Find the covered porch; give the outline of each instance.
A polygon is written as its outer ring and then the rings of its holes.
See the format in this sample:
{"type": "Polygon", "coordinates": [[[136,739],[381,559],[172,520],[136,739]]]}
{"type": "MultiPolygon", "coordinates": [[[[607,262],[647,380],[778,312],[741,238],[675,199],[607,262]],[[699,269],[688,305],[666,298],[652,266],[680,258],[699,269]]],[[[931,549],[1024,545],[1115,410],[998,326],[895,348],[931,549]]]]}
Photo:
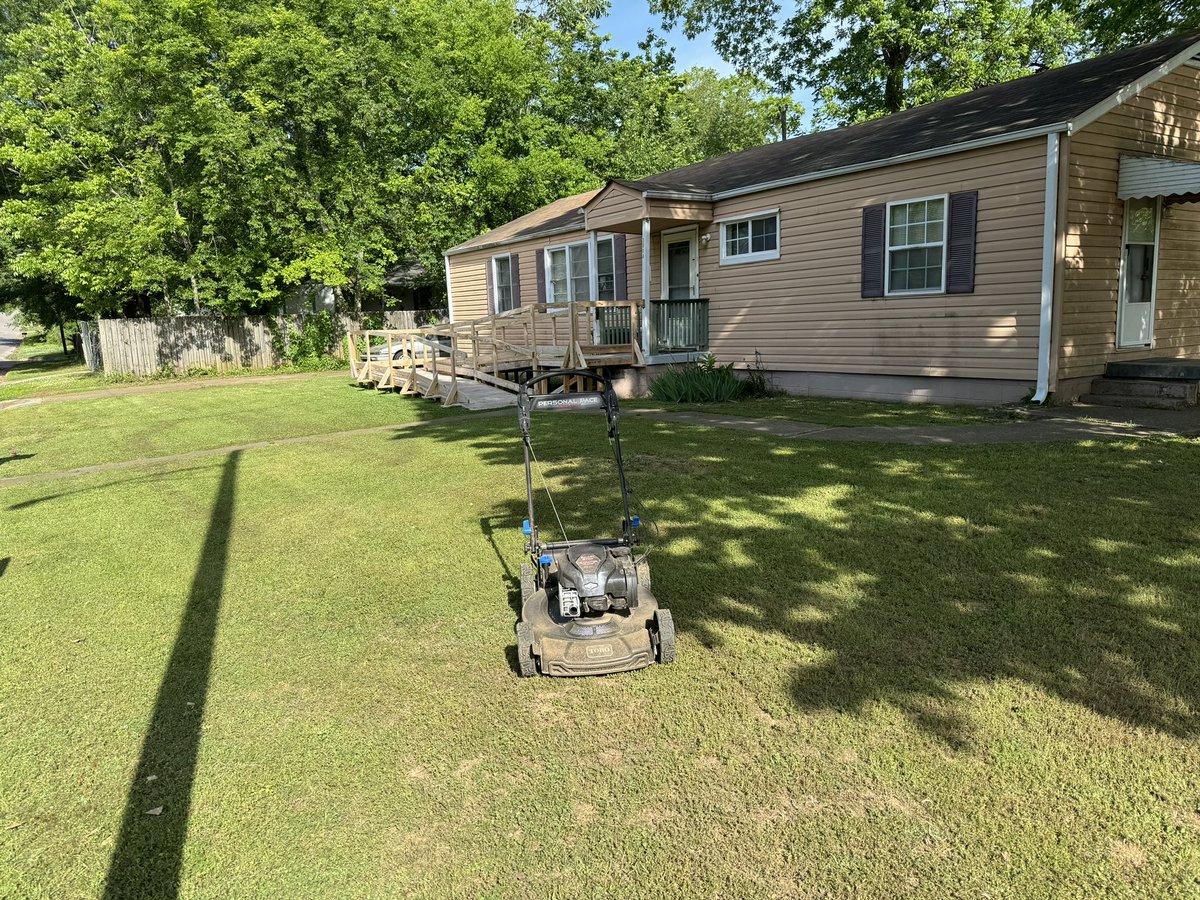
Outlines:
{"type": "MultiPolygon", "coordinates": [[[[702,295],[700,283],[700,247],[709,237],[703,233],[713,219],[712,202],[704,195],[688,191],[670,192],[639,190],[635,183],[612,181],[584,206],[585,230],[594,235],[599,232],[636,236],[640,253],[639,326],[645,363],[650,365],[689,360],[709,351],[709,300],[702,295]]],[[[601,318],[599,329],[604,341],[620,342],[628,333],[629,324],[601,318]]]]}

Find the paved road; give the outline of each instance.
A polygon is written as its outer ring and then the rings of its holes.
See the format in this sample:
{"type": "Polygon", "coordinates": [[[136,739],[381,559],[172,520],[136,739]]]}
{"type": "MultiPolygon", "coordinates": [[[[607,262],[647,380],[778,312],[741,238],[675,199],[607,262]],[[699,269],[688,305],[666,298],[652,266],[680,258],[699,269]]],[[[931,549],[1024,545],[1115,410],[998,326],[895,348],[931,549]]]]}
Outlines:
{"type": "Polygon", "coordinates": [[[21,343],[21,334],[7,314],[0,312],[0,377],[15,364],[7,361],[7,357],[21,343]]]}

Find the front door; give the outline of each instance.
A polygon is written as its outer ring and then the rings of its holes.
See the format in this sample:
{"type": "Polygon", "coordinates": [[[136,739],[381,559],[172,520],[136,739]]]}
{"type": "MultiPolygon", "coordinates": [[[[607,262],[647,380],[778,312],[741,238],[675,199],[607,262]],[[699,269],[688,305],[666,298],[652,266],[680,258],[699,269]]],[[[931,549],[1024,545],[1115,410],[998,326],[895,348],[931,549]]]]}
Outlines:
{"type": "Polygon", "coordinates": [[[653,305],[652,327],[655,352],[669,352],[686,349],[694,343],[693,329],[694,303],[699,294],[698,271],[698,234],[695,228],[662,233],[662,276],[661,301],[653,305]]]}
{"type": "Polygon", "coordinates": [[[1160,204],[1157,198],[1129,199],[1126,204],[1123,251],[1120,269],[1120,288],[1118,306],[1118,348],[1152,347],[1154,320],[1156,265],[1159,228],[1160,204]]]}
{"type": "Polygon", "coordinates": [[[662,298],[670,300],[683,300],[698,297],[698,280],[697,233],[695,228],[672,232],[664,232],[662,236],[662,271],[663,275],[662,298]]]}

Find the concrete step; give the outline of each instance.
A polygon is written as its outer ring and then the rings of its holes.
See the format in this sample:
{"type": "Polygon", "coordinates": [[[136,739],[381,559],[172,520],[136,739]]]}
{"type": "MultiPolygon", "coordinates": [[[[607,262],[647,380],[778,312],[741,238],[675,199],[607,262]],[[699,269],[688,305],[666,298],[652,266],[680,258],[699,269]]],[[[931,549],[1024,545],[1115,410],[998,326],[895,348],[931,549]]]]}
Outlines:
{"type": "Polygon", "coordinates": [[[1177,410],[1186,409],[1195,405],[1185,399],[1169,397],[1145,396],[1134,396],[1114,394],[1085,394],[1078,399],[1081,403],[1099,406],[1177,410]]]}
{"type": "Polygon", "coordinates": [[[1179,399],[1191,404],[1197,403],[1197,383],[1192,381],[1153,379],[1138,379],[1099,377],[1092,382],[1091,395],[1150,398],[1179,399]]]}

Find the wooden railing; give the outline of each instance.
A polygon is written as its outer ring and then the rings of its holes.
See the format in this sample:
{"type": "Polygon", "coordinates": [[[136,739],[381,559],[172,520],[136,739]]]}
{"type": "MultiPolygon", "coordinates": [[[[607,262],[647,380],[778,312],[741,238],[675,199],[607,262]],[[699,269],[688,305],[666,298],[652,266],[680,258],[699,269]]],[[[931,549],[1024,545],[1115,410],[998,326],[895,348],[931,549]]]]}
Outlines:
{"type": "Polygon", "coordinates": [[[708,298],[688,298],[684,299],[663,299],[650,301],[650,346],[652,354],[658,354],[708,350],[709,341],[708,298]]]}
{"type": "Polygon", "coordinates": [[[528,368],[535,374],[564,367],[581,369],[645,364],[640,342],[639,301],[578,301],[562,305],[534,304],[477,319],[406,330],[367,330],[350,332],[347,337],[348,357],[353,378],[360,383],[373,383],[380,388],[441,397],[447,405],[457,401],[458,379],[465,378],[516,392],[519,385],[505,374],[528,368]]]}

